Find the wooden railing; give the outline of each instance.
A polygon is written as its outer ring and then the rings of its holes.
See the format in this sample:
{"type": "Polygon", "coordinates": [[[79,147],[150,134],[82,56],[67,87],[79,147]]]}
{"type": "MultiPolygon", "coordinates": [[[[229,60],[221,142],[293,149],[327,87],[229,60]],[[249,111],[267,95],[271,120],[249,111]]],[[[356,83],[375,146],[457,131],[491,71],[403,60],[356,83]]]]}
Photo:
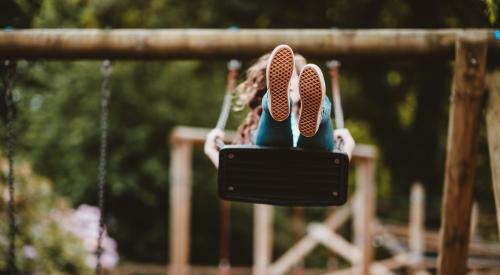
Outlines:
{"type": "MultiPolygon", "coordinates": [[[[356,192],[351,202],[342,207],[331,212],[324,222],[310,226],[309,233],[276,261],[272,262],[272,247],[270,243],[273,235],[272,224],[272,206],[266,205],[255,205],[254,212],[254,259],[253,274],[283,274],[291,269],[293,265],[301,260],[311,252],[313,248],[319,244],[324,245],[346,258],[356,267],[368,274],[372,265],[373,255],[373,249],[372,242],[375,207],[375,179],[376,151],[373,146],[365,145],[357,145],[353,155],[352,161],[356,170],[356,192]],[[353,245],[331,230],[340,227],[351,214],[354,220],[354,237],[356,241],[353,245]]],[[[180,275],[189,274],[189,246],[192,172],[191,159],[192,150],[194,146],[202,146],[210,129],[205,129],[186,127],[176,127],[169,136],[171,154],[170,187],[170,211],[171,215],[170,226],[170,252],[171,256],[170,265],[171,274],[176,274],[180,275]]],[[[226,142],[230,142],[234,137],[234,132],[227,132],[226,137],[226,142]]],[[[383,266],[379,267],[383,271],[388,271],[383,266]]]]}

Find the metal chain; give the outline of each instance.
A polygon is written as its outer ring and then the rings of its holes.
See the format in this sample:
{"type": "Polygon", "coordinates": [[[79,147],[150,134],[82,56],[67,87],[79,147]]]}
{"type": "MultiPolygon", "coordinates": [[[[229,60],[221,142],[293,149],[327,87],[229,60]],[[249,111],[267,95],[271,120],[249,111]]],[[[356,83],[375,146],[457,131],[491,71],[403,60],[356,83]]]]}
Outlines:
{"type": "MultiPolygon", "coordinates": [[[[226,126],[231,109],[231,107],[233,96],[234,84],[235,84],[239,68],[241,68],[241,62],[235,59],[233,59],[228,62],[227,66],[228,72],[227,78],[226,91],[224,97],[223,103],[216,126],[216,129],[224,130],[226,126]]],[[[222,139],[218,138],[214,141],[219,149],[222,149],[225,145],[222,139]]]]}
{"type": "MultiPolygon", "coordinates": [[[[330,70],[330,74],[332,85],[332,93],[333,107],[336,125],[336,129],[340,129],[344,128],[344,119],[341,101],[341,97],[340,92],[338,80],[339,74],[339,70],[341,63],[334,59],[325,63],[330,70]]],[[[344,141],[340,136],[335,139],[335,149],[339,151],[343,151],[344,141]]]]}
{"type": "Polygon", "coordinates": [[[103,252],[102,245],[102,241],[105,230],[104,208],[105,192],[105,187],[107,172],[106,159],[107,161],[107,146],[108,124],[109,101],[111,95],[111,91],[109,87],[109,83],[112,70],[112,65],[110,60],[103,60],[101,67],[102,82],[101,89],[101,96],[100,129],[100,154],[98,170],[98,204],[100,212],[98,235],[96,253],[97,261],[95,273],[99,275],[101,274],[101,256],[103,252]]]}
{"type": "Polygon", "coordinates": [[[239,68],[241,68],[241,62],[235,59],[231,59],[227,65],[228,72],[227,79],[226,90],[218,120],[216,126],[217,129],[224,130],[226,126],[231,109],[231,105],[232,103],[234,86],[239,68]]]}
{"type": "Polygon", "coordinates": [[[18,274],[18,270],[16,264],[16,249],[15,245],[16,239],[17,229],[15,213],[16,212],[15,205],[15,188],[14,184],[15,180],[14,171],[14,160],[15,132],[14,125],[15,121],[14,112],[14,102],[12,92],[12,85],[14,76],[16,72],[16,61],[6,60],[4,64],[6,71],[4,79],[5,97],[6,107],[7,111],[6,130],[7,156],[8,160],[8,192],[9,196],[8,201],[8,212],[9,234],[9,242],[7,264],[7,268],[10,274],[18,274]]]}
{"type": "Polygon", "coordinates": [[[334,141],[336,141],[335,144],[336,149],[339,151],[343,151],[344,144],[344,140],[340,137],[339,137],[334,141]]]}

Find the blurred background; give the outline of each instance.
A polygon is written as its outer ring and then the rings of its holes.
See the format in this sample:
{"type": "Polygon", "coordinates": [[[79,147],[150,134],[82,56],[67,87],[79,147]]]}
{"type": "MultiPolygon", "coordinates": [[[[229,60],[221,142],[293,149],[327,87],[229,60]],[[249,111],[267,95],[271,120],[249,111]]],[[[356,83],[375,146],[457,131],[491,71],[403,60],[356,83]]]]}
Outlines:
{"type": "MultiPolygon", "coordinates": [[[[210,128],[215,125],[225,89],[227,60],[180,60],[176,61],[114,61],[111,85],[109,144],[109,169],[106,218],[109,236],[115,240],[120,264],[143,263],[166,265],[168,260],[169,182],[169,146],[167,138],[173,126],[184,125],[210,128]]],[[[22,263],[28,270],[35,262],[56,257],[64,258],[43,270],[71,272],[88,268],[76,250],[66,247],[72,237],[46,220],[47,213],[73,213],[83,205],[97,205],[97,168],[99,152],[100,61],[19,61],[13,90],[16,104],[17,155],[19,196],[24,203],[18,206],[21,226],[20,249],[29,260],[22,263]],[[51,241],[35,229],[53,231],[51,241]],[[37,253],[32,252],[23,242],[30,243],[37,253]]],[[[329,28],[350,29],[399,28],[498,28],[498,0],[418,0],[256,1],[229,0],[225,1],[131,0],[5,0],[0,3],[0,27],[17,29],[24,28],[329,28]]],[[[377,175],[377,217],[393,223],[407,223],[410,185],[419,180],[426,188],[426,226],[435,229],[439,227],[452,64],[441,60],[420,59],[403,61],[381,60],[362,61],[343,61],[340,80],[346,124],[357,142],[376,145],[380,153],[377,175]]],[[[200,150],[195,150],[194,157],[191,256],[191,264],[216,266],[218,262],[219,202],[216,192],[216,170],[200,150]]],[[[481,211],[480,234],[485,239],[498,242],[485,131],[482,126],[477,178],[474,195],[481,211]]],[[[253,229],[252,205],[233,203],[231,217],[231,261],[234,266],[251,266],[253,229]]],[[[274,256],[280,255],[294,241],[291,208],[275,208],[274,256]]],[[[6,192],[5,127],[1,127],[0,166],[1,170],[0,250],[6,250],[6,192]]],[[[324,268],[328,251],[319,247],[306,261],[307,266],[324,268]]],[[[306,220],[323,219],[324,208],[307,208],[306,220]]],[[[228,128],[235,129],[247,113],[243,111],[232,113],[228,128]]],[[[244,71],[254,60],[243,60],[239,81],[244,80],[244,71]]],[[[6,117],[3,93],[0,100],[0,115],[3,123],[6,117]]],[[[325,60],[307,60],[318,64],[326,71],[325,60]]],[[[349,235],[349,228],[343,228],[344,235],[349,235]]]]}

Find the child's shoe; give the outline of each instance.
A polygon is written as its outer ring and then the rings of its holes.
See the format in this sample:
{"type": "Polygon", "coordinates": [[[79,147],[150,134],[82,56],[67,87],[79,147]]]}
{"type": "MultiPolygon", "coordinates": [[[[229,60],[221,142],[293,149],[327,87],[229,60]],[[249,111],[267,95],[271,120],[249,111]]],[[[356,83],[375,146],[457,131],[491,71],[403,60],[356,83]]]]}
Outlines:
{"type": "Polygon", "coordinates": [[[269,108],[272,118],[277,121],[284,121],[290,114],[289,84],[294,70],[294,57],[292,49],[286,45],[278,45],[272,52],[269,59],[266,70],[266,74],[269,102],[269,108]]]}
{"type": "Polygon", "coordinates": [[[312,64],[308,64],[302,68],[299,78],[299,92],[301,99],[301,106],[298,127],[301,134],[306,137],[311,137],[315,135],[318,130],[322,117],[323,102],[325,95],[325,83],[321,69],[316,65],[312,64]]]}

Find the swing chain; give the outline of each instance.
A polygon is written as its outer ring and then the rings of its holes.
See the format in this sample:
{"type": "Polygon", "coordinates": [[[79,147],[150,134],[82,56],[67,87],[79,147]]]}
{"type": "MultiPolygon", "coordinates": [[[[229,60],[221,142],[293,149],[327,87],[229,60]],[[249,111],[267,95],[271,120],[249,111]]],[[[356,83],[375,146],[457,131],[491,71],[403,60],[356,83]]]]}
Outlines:
{"type": "Polygon", "coordinates": [[[103,252],[102,243],[103,236],[105,232],[104,206],[105,194],[105,187],[107,172],[106,162],[107,158],[107,147],[108,125],[109,102],[111,94],[111,91],[109,85],[112,68],[111,60],[103,60],[101,67],[102,82],[101,89],[101,101],[100,108],[101,106],[100,119],[100,154],[98,172],[98,206],[100,210],[99,224],[97,246],[95,254],[97,258],[96,268],[95,272],[97,275],[101,274],[101,256],[103,252]]]}
{"type": "Polygon", "coordinates": [[[335,141],[335,146],[338,151],[343,151],[344,144],[344,140],[340,137],[338,137],[335,141]]]}
{"type": "Polygon", "coordinates": [[[7,268],[10,274],[19,274],[16,265],[16,251],[15,242],[17,231],[15,212],[16,212],[15,205],[15,192],[14,183],[15,179],[14,172],[14,156],[15,136],[14,121],[15,123],[14,109],[15,105],[12,92],[12,87],[13,81],[16,71],[16,62],[11,60],[7,60],[3,63],[6,69],[4,80],[5,98],[7,114],[6,118],[6,139],[7,147],[8,169],[8,192],[9,196],[8,201],[8,213],[9,235],[9,243],[7,264],[7,268]]]}

